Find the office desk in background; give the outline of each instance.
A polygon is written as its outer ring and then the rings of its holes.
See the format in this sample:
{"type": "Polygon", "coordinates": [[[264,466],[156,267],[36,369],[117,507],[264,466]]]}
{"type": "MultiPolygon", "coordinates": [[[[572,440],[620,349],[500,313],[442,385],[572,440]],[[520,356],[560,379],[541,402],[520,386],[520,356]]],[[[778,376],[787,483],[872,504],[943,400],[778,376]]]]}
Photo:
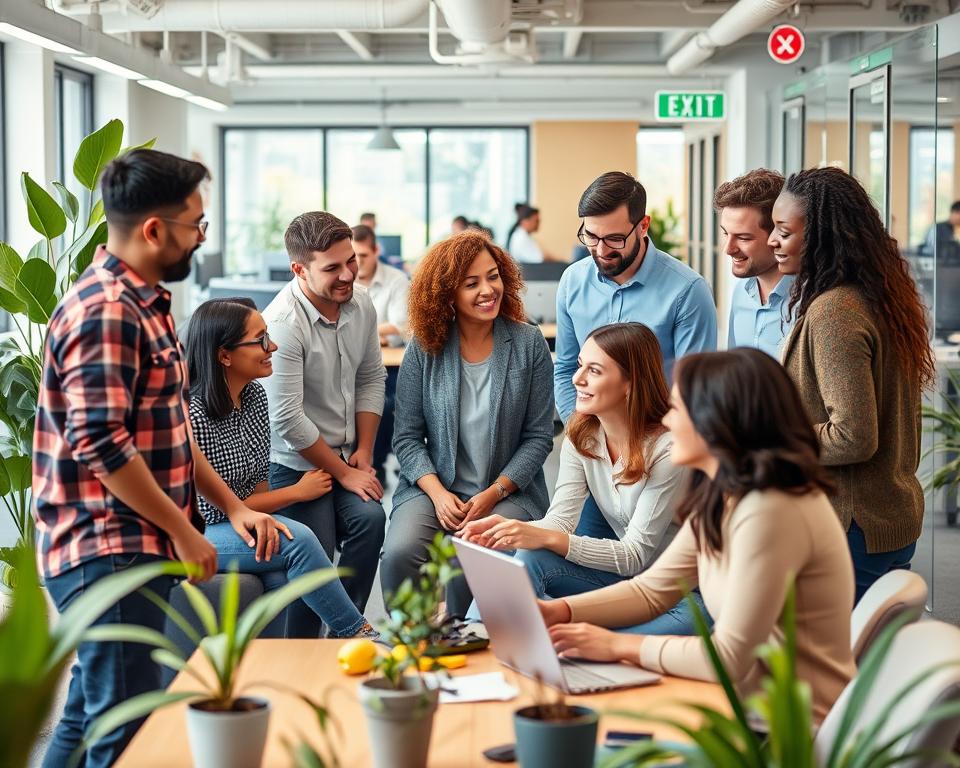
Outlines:
{"type": "MultiPolygon", "coordinates": [[[[382,352],[384,365],[389,368],[394,367],[399,367],[403,358],[405,347],[383,347],[382,352]]],[[[557,327],[555,323],[545,323],[538,326],[552,348],[552,343],[556,337],[557,327]]]]}
{"type": "MultiPolygon", "coordinates": [[[[328,699],[333,715],[341,725],[343,737],[335,740],[341,765],[356,768],[371,765],[366,720],[356,693],[361,677],[346,677],[339,671],[335,655],[343,640],[291,640],[257,639],[251,646],[240,672],[240,691],[245,683],[266,680],[291,687],[318,700],[328,699]]],[[[452,704],[441,704],[435,716],[429,760],[430,768],[485,768],[491,764],[481,755],[484,749],[515,741],[511,715],[518,708],[532,703],[533,682],[501,666],[490,651],[471,654],[467,666],[452,675],[485,673],[502,669],[508,681],[521,691],[513,701],[452,704]]],[[[598,694],[567,697],[568,702],[608,710],[656,711],[659,715],[670,713],[691,724],[696,723],[693,713],[665,706],[682,700],[710,706],[725,712],[729,710],[721,687],[716,684],[666,677],[657,685],[598,694]]],[[[153,712],[116,764],[114,768],[188,768],[192,765],[186,731],[184,703],[153,712]]],[[[288,768],[291,763],[282,743],[285,739],[296,743],[302,736],[319,745],[315,715],[300,700],[268,689],[252,689],[246,693],[269,697],[272,706],[267,744],[261,768],[288,768]]],[[[681,734],[660,724],[602,715],[598,732],[599,741],[609,729],[652,731],[658,737],[686,740],[681,734]]],[[[196,690],[196,684],[181,673],[170,686],[170,690],[196,690]]],[[[202,670],[208,669],[198,658],[199,650],[190,662],[202,670]]]]}

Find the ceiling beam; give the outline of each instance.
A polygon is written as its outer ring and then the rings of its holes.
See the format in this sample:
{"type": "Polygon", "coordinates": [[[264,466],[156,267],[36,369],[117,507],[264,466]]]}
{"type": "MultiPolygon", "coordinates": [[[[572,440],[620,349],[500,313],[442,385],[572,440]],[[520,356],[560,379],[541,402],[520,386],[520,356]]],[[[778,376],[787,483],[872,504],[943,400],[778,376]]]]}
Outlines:
{"type": "Polygon", "coordinates": [[[375,58],[372,48],[372,37],[369,33],[353,32],[345,30],[338,30],[337,34],[341,41],[353,50],[362,61],[371,61],[375,58]]]}
{"type": "Polygon", "coordinates": [[[269,35],[265,33],[241,33],[227,31],[220,34],[224,39],[228,40],[238,47],[252,56],[262,61],[272,61],[274,57],[271,48],[271,43],[269,35]]]}
{"type": "Polygon", "coordinates": [[[565,60],[575,59],[583,36],[583,31],[578,29],[571,29],[564,32],[563,43],[563,48],[562,55],[565,60]]]}

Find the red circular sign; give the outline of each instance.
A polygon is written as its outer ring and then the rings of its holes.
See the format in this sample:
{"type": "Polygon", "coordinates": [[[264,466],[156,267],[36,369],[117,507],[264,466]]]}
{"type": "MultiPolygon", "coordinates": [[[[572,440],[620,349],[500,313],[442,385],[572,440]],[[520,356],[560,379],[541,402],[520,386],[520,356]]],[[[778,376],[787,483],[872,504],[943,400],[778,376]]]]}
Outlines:
{"type": "Polygon", "coordinates": [[[768,53],[774,61],[783,64],[789,64],[795,62],[802,54],[805,48],[805,38],[800,29],[790,24],[782,24],[775,27],[768,36],[767,47],[768,53]]]}

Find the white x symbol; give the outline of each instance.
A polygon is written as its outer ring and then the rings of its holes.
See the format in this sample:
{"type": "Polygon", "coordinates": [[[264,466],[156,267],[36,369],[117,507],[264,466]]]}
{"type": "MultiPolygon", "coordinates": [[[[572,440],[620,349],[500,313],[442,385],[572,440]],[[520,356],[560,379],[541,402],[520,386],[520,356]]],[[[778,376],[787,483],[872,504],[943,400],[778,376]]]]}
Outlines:
{"type": "Polygon", "coordinates": [[[794,54],[793,42],[794,36],[793,32],[786,35],[780,34],[776,34],[776,39],[779,44],[776,53],[779,55],[785,53],[790,54],[794,54]]]}

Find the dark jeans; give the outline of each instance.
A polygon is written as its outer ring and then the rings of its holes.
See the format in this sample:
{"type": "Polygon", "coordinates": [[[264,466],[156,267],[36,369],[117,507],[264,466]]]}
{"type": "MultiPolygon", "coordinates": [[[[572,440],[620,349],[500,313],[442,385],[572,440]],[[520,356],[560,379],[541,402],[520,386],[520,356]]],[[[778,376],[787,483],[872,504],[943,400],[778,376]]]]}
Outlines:
{"type": "MultiPolygon", "coordinates": [[[[77,660],[72,669],[66,705],[43,761],[43,768],[62,768],[67,765],[71,754],[80,744],[84,733],[94,720],[116,705],[137,695],[161,688],[161,670],[150,657],[152,646],[138,643],[84,642],[78,647],[77,660]]],[[[46,581],[46,588],[61,615],[72,602],[100,579],[138,565],[166,559],[153,554],[108,555],[88,561],[46,581]]],[[[135,624],[163,633],[165,613],[139,592],[123,598],[109,608],[94,624],[135,624]]],[[[114,763],[143,722],[142,718],[118,728],[90,747],[77,765],[83,768],[107,768],[114,763]]],[[[175,577],[165,576],[149,582],[147,587],[166,600],[176,581],[175,577]]]]}
{"type": "Polygon", "coordinates": [[[392,440],[394,428],[394,414],[397,380],[399,368],[390,366],[387,370],[387,376],[385,384],[385,402],[374,446],[372,461],[374,467],[381,482],[385,484],[386,477],[384,464],[392,449],[392,440]]]}
{"type": "MultiPolygon", "coordinates": [[[[375,577],[384,536],[386,518],[382,505],[377,501],[364,501],[334,481],[332,490],[321,498],[306,502],[299,502],[277,512],[305,524],[315,533],[328,557],[332,562],[336,548],[342,553],[337,566],[350,569],[353,574],[342,579],[343,586],[360,613],[364,612],[375,577]]],[[[290,606],[287,623],[289,636],[315,637],[319,635],[319,619],[301,600],[290,606]],[[293,627],[310,629],[307,634],[293,635],[293,627]]],[[[272,489],[286,487],[297,483],[304,473],[276,463],[270,463],[270,485],[272,489]]]]}
{"type": "MultiPolygon", "coordinates": [[[[695,635],[696,631],[692,614],[686,600],[682,598],[675,606],[665,613],[642,625],[617,631],[642,634],[673,635],[695,635]]],[[[591,494],[584,504],[575,534],[596,538],[616,538],[616,535],[603,516],[591,494]]],[[[691,594],[705,616],[708,626],[712,627],[713,620],[703,603],[699,589],[694,589],[691,594]]]]}
{"type": "Polygon", "coordinates": [[[882,576],[893,570],[900,569],[910,570],[912,558],[916,549],[915,542],[901,549],[880,553],[868,553],[863,530],[852,520],[847,536],[854,567],[855,583],[855,604],[859,602],[870,586],[882,576]]]}

